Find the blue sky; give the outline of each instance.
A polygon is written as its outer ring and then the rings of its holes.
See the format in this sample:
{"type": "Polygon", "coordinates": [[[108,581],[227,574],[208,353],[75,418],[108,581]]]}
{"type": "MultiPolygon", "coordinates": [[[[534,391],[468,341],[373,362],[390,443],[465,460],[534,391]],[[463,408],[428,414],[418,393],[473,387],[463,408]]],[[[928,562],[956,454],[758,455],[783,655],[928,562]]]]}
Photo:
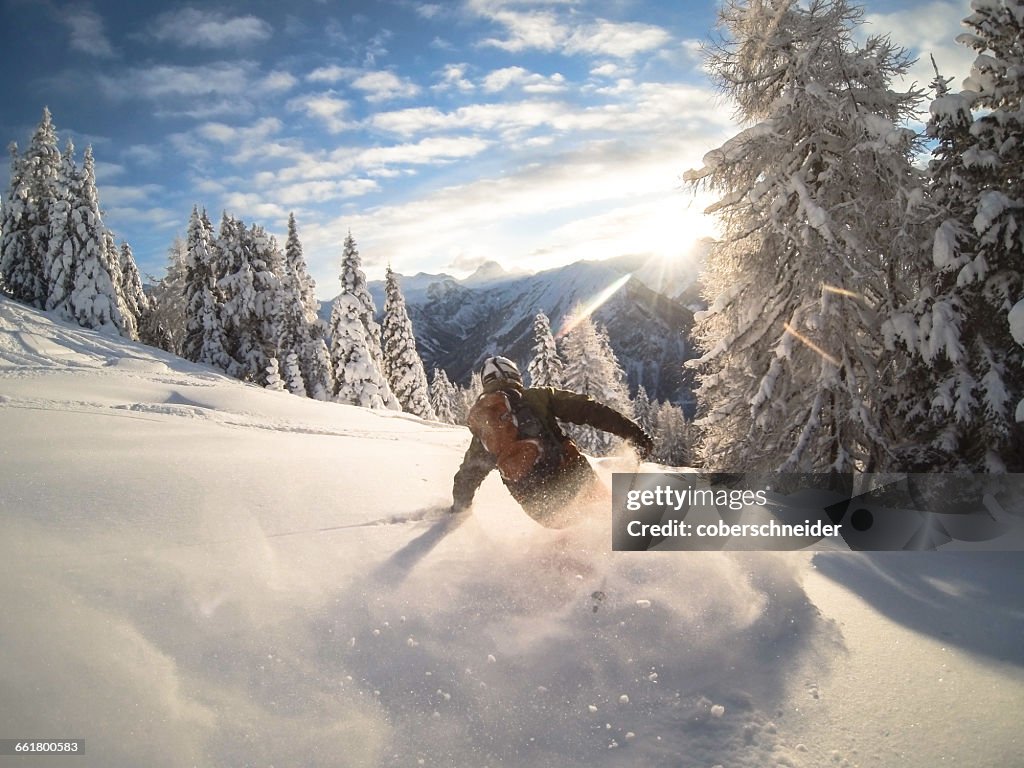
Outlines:
{"type": "MultiPolygon", "coordinates": [[[[295,213],[306,256],[323,298],[335,295],[343,236],[351,228],[371,277],[379,277],[388,261],[401,273],[446,271],[461,277],[487,259],[533,271],[577,260],[640,252],[684,258],[696,238],[713,232],[713,223],[700,213],[706,202],[682,188],[681,174],[734,131],[730,107],[715,92],[701,69],[700,45],[713,31],[716,3],[609,0],[496,0],[335,2],[314,0],[186,3],[118,1],[0,0],[0,139],[25,146],[46,105],[62,137],[94,148],[104,220],[118,238],[131,242],[143,273],[161,275],[171,241],[184,232],[192,205],[204,206],[216,222],[224,210],[282,236],[289,211],[295,213]]],[[[948,76],[965,77],[972,57],[954,43],[967,2],[867,3],[868,27],[925,56],[913,75],[923,84],[931,78],[927,54],[934,53],[948,76]]]]}

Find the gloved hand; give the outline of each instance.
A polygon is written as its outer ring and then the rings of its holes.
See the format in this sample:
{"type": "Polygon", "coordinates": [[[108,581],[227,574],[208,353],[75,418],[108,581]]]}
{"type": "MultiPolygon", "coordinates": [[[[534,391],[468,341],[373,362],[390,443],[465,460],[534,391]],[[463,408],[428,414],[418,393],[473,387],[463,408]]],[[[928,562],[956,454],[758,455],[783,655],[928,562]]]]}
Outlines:
{"type": "Polygon", "coordinates": [[[454,514],[459,514],[469,509],[472,503],[460,500],[455,500],[455,501],[449,511],[449,513],[454,514]]]}
{"type": "Polygon", "coordinates": [[[654,448],[654,440],[645,432],[641,432],[630,440],[638,457],[641,461],[645,461],[652,455],[654,448]]]}

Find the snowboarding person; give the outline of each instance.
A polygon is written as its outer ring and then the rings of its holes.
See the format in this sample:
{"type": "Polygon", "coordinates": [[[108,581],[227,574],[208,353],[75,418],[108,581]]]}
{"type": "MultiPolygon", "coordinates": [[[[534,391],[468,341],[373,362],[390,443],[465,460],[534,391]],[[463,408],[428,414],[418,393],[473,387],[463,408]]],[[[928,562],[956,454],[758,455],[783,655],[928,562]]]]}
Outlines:
{"type": "Polygon", "coordinates": [[[609,432],[631,442],[641,459],[648,457],[653,449],[653,440],[641,427],[617,411],[582,394],[550,387],[525,388],[519,369],[513,361],[499,356],[485,359],[481,371],[483,391],[469,412],[468,422],[473,438],[453,482],[453,514],[467,510],[477,489],[491,470],[497,468],[505,486],[530,516],[548,527],[561,527],[566,505],[579,495],[598,484],[596,473],[573,441],[563,433],[557,419],[609,432]]]}

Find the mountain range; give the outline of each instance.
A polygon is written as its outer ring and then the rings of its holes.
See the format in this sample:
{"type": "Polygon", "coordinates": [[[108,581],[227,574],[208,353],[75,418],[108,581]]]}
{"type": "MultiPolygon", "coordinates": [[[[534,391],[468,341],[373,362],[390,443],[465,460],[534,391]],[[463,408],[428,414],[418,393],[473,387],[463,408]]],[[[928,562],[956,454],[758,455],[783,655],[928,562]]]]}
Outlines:
{"type": "MultiPolygon", "coordinates": [[[[446,274],[420,274],[399,277],[420,353],[429,374],[435,367],[444,369],[452,381],[465,385],[484,358],[497,353],[510,357],[524,368],[532,356],[534,316],[543,311],[549,318],[556,337],[577,304],[586,304],[618,282],[622,285],[593,312],[593,319],[607,330],[611,344],[626,374],[632,394],[641,383],[653,399],[673,401],[691,412],[693,405],[692,385],[682,363],[695,355],[689,339],[694,309],[699,308],[695,264],[667,263],[644,257],[624,257],[601,261],[583,261],[533,274],[507,271],[495,262],[486,262],[470,276],[460,280],[446,274]]],[[[373,281],[368,285],[378,311],[382,313],[385,298],[383,281],[373,281]]],[[[321,317],[329,318],[330,302],[322,304],[321,317]]]]}

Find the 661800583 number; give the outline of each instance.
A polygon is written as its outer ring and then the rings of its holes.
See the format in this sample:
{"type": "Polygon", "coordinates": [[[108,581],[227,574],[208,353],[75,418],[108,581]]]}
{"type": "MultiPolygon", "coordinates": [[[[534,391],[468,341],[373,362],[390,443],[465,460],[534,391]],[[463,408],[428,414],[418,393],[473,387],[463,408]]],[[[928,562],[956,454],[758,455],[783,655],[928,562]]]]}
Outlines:
{"type": "Polygon", "coordinates": [[[0,756],[65,755],[80,755],[84,754],[85,741],[80,739],[0,739],[0,756]]]}

